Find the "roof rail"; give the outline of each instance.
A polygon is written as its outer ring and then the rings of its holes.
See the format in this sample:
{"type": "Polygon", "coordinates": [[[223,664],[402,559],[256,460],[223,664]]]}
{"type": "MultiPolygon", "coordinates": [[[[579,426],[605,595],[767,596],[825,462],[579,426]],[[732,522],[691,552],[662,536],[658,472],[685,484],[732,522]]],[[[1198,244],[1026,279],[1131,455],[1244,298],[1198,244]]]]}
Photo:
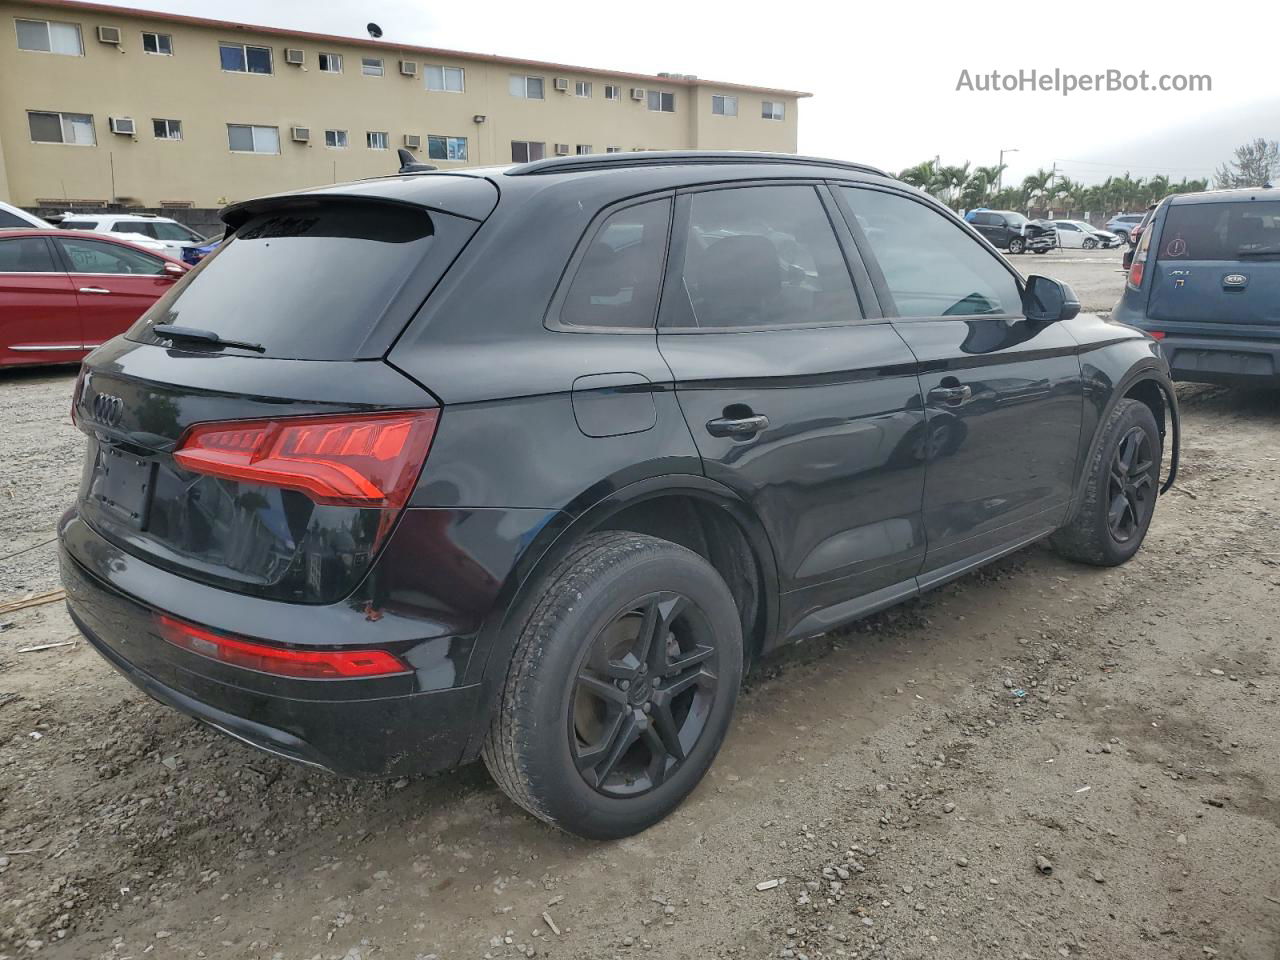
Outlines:
{"type": "Polygon", "coordinates": [[[509,176],[527,176],[635,167],[692,164],[779,164],[834,167],[895,179],[892,175],[869,165],[797,155],[746,151],[640,151],[605,154],[548,158],[518,165],[507,171],[509,176]]]}

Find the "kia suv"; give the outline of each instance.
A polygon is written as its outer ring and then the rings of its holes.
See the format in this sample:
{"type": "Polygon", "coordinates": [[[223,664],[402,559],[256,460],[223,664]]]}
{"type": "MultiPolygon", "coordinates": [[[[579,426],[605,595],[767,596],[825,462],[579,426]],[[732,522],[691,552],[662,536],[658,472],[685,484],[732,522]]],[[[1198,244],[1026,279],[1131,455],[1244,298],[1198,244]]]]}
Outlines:
{"type": "Polygon", "coordinates": [[[669,813],[700,781],[723,741],[747,666],[780,645],[833,630],[1046,537],[1077,561],[1119,565],[1139,550],[1156,505],[1163,456],[1176,448],[1177,403],[1157,344],[1142,333],[1083,314],[1068,287],[1042,276],[1025,280],[967,225],[935,200],[870,167],[776,154],[651,153],[543,160],[506,167],[403,175],[245,201],[223,211],[230,237],[129,330],[88,357],[72,403],[88,446],[77,501],[59,522],[61,569],[72,617],[93,646],[135,684],[157,699],[259,749],[349,776],[384,777],[444,769],[482,757],[499,785],[528,812],[588,838],[632,835],[669,813]]]}

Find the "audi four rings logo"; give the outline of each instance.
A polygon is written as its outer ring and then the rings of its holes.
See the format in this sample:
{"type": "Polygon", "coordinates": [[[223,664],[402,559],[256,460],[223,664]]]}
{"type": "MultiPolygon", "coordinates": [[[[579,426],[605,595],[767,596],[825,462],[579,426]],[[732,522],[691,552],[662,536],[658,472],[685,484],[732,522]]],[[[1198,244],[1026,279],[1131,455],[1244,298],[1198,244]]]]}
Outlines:
{"type": "Polygon", "coordinates": [[[93,399],[92,408],[94,419],[105,426],[115,426],[119,424],[123,411],[123,400],[116,396],[99,392],[93,399]]]}

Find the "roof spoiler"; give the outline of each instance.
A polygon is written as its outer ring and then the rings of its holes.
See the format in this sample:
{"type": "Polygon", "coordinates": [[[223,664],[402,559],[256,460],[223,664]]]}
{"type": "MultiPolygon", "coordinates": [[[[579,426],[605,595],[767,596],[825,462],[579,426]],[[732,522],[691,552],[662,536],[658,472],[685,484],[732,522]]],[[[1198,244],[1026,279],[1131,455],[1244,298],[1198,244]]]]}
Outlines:
{"type": "Polygon", "coordinates": [[[435,166],[417,161],[411,151],[402,147],[397,152],[401,165],[398,172],[400,174],[405,174],[429,172],[439,169],[435,166]]]}

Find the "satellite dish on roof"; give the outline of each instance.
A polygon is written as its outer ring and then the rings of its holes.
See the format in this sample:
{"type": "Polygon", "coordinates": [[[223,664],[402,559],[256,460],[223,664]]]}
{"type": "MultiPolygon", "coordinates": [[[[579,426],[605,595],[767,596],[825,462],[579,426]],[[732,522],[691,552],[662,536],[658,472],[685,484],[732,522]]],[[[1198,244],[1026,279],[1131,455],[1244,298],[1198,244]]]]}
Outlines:
{"type": "Polygon", "coordinates": [[[376,23],[371,22],[367,24],[366,28],[371,38],[376,39],[381,38],[383,34],[382,28],[376,23]]]}

